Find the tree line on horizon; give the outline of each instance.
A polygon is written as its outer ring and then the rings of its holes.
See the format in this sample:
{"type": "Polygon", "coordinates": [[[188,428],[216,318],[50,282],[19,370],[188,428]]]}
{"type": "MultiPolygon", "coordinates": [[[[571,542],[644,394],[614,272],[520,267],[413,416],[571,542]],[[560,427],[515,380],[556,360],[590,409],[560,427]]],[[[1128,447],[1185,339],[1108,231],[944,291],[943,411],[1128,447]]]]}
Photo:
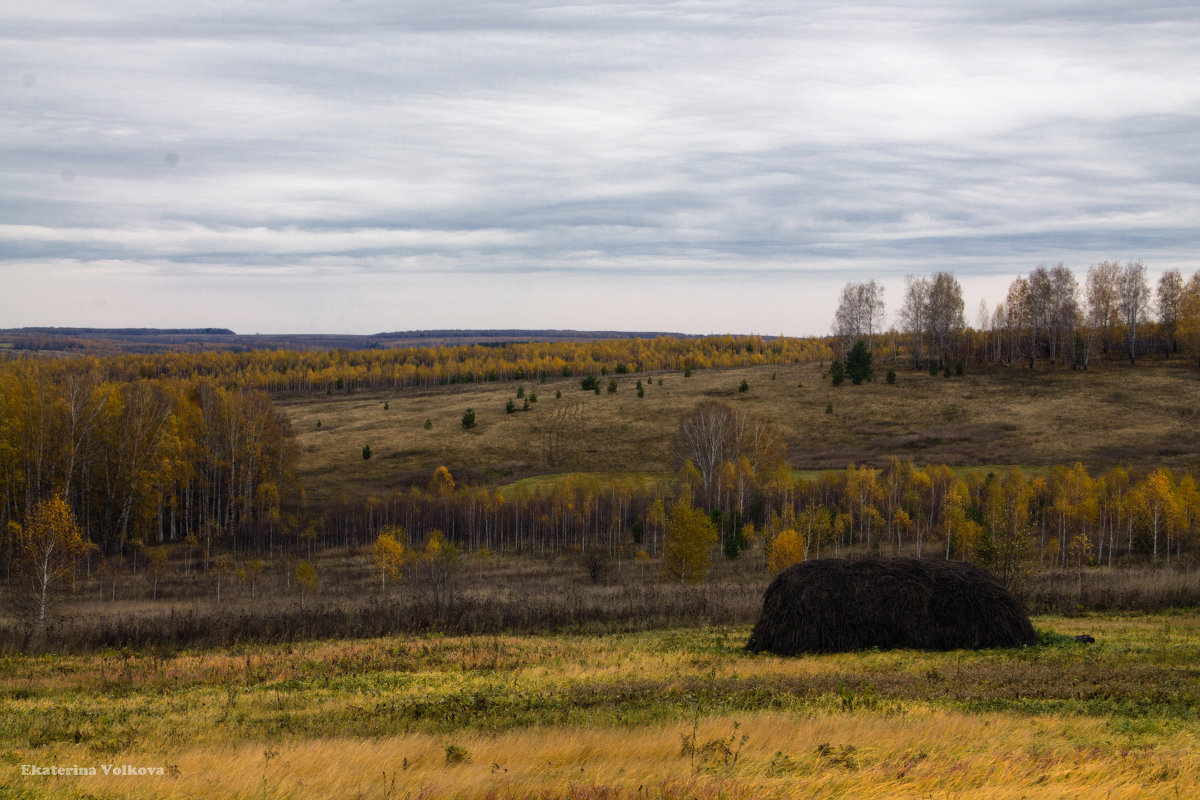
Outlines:
{"type": "Polygon", "coordinates": [[[894,326],[885,329],[884,287],[877,281],[849,282],[843,287],[831,327],[836,353],[843,359],[860,339],[870,353],[880,351],[897,361],[906,356],[916,368],[944,369],[948,362],[968,360],[1008,366],[1023,363],[1032,368],[1039,362],[1087,369],[1097,360],[1119,356],[1133,364],[1140,355],[1157,351],[1168,357],[1183,350],[1200,361],[1200,270],[1187,280],[1179,269],[1165,271],[1152,291],[1143,262],[1103,261],[1088,268],[1082,286],[1073,272],[1062,265],[1042,265],[1011,281],[1005,297],[991,308],[981,299],[975,327],[968,326],[961,285],[950,272],[908,276],[894,326]]]}
{"type": "MultiPolygon", "coordinates": [[[[813,362],[830,359],[832,352],[824,337],[805,338],[722,335],[690,338],[619,339],[584,342],[535,342],[356,350],[260,350],[244,352],[186,352],[59,359],[45,368],[56,372],[97,371],[105,380],[173,379],[192,380],[206,377],[220,384],[278,394],[301,394],[398,389],[572,377],[813,362]]],[[[0,350],[0,364],[37,357],[25,352],[0,350]]]]}

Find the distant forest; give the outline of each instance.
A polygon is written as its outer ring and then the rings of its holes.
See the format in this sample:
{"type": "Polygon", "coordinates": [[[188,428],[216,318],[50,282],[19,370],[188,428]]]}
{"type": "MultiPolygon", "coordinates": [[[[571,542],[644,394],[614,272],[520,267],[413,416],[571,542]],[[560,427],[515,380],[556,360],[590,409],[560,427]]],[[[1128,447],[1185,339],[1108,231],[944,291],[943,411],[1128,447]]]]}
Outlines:
{"type": "Polygon", "coordinates": [[[365,545],[382,525],[403,526],[406,543],[414,546],[437,529],[462,548],[528,551],[601,548],[607,554],[664,552],[674,512],[682,504],[710,513],[715,538],[730,557],[756,539],[767,552],[780,540],[803,557],[858,547],[939,551],[945,556],[1004,560],[1030,550],[1042,564],[1108,563],[1136,556],[1156,564],[1191,558],[1200,544],[1200,494],[1193,474],[1111,472],[1096,476],[1064,465],[1048,479],[1030,480],[1020,474],[973,476],[896,461],[883,470],[852,467],[801,481],[783,467],[770,419],[735,420],[721,430],[756,430],[758,457],[746,460],[745,440],[716,437],[717,451],[697,449],[670,487],[571,479],[541,493],[498,494],[487,487],[456,486],[451,478],[362,502],[311,508],[296,477],[297,451],[288,421],[274,406],[274,396],[422,387],[829,361],[858,349],[880,365],[947,371],[961,363],[1025,369],[1084,369],[1146,357],[1200,356],[1200,272],[1189,280],[1168,272],[1152,293],[1142,265],[1105,263],[1090,270],[1083,292],[1067,270],[1042,267],[1014,281],[1004,302],[979,312],[977,327],[967,326],[959,286],[947,272],[909,280],[898,327],[882,330],[882,294],[872,282],[846,284],[830,338],[735,336],[630,338],[360,349],[214,351],[50,358],[0,345],[0,567],[11,573],[33,511],[48,498],[64,499],[98,558],[142,559],[159,542],[185,543],[207,564],[216,550],[269,557],[277,551],[365,545]]]}

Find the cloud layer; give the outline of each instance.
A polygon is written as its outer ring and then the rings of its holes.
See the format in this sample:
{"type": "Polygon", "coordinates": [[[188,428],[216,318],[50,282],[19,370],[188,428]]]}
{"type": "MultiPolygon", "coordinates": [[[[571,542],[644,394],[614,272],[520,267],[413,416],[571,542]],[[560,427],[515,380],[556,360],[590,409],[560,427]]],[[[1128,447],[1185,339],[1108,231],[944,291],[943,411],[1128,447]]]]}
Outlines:
{"type": "Polygon", "coordinates": [[[870,276],[897,287],[904,273],[954,269],[977,299],[1041,262],[1065,262],[1078,271],[1103,258],[1142,258],[1154,268],[1197,268],[1200,230],[1200,10],[1184,5],[1129,9],[1114,3],[873,4],[767,2],[303,2],[280,6],[216,1],[170,4],[117,0],[104,4],[63,2],[0,11],[0,325],[8,324],[225,325],[241,331],[367,331],[419,327],[572,327],[819,333],[826,331],[839,283],[870,276]]]}

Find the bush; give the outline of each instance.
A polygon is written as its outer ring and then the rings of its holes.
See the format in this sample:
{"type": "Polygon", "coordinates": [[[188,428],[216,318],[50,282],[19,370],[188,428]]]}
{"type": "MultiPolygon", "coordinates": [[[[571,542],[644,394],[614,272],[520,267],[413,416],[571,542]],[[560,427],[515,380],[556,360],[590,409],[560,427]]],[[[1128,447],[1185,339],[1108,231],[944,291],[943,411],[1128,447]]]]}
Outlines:
{"type": "Polygon", "coordinates": [[[835,386],[839,386],[844,382],[845,372],[843,364],[840,359],[835,359],[831,362],[830,371],[831,382],[835,386]]]}
{"type": "Polygon", "coordinates": [[[593,375],[589,374],[582,379],[581,380],[581,388],[584,390],[593,390],[597,388],[598,384],[597,378],[593,375]]]}
{"type": "Polygon", "coordinates": [[[362,449],[362,456],[363,460],[369,460],[373,454],[369,445],[364,445],[362,449]]]}
{"type": "Polygon", "coordinates": [[[894,368],[889,368],[886,374],[886,382],[891,385],[894,385],[896,382],[896,374],[894,368]]]}
{"type": "Polygon", "coordinates": [[[827,403],[825,411],[826,414],[831,415],[833,414],[833,405],[831,401],[827,403]]]}
{"type": "Polygon", "coordinates": [[[645,393],[644,391],[644,387],[641,380],[639,379],[636,385],[637,397],[643,398],[645,393]]]}
{"type": "Polygon", "coordinates": [[[462,427],[469,430],[476,426],[476,420],[475,413],[472,408],[468,408],[462,418],[462,427]]]}
{"type": "Polygon", "coordinates": [[[738,389],[739,392],[744,393],[748,391],[749,387],[747,380],[743,379],[740,383],[738,389]]]}
{"type": "Polygon", "coordinates": [[[511,414],[516,411],[516,405],[514,400],[511,397],[507,402],[505,408],[506,413],[511,414]]]}
{"type": "Polygon", "coordinates": [[[961,376],[964,374],[965,366],[963,360],[957,360],[955,366],[955,373],[957,376],[961,376]]]}
{"type": "Polygon", "coordinates": [[[607,391],[610,395],[616,393],[617,389],[617,383],[615,379],[610,379],[607,386],[607,391]]]}
{"type": "Polygon", "coordinates": [[[434,427],[431,419],[427,418],[424,423],[424,430],[430,430],[434,427]]]}
{"type": "Polygon", "coordinates": [[[518,387],[516,394],[516,399],[521,399],[525,397],[525,387],[518,387]]]}
{"type": "Polygon", "coordinates": [[[929,373],[931,377],[937,377],[939,371],[938,360],[934,359],[930,361],[929,373]]]}

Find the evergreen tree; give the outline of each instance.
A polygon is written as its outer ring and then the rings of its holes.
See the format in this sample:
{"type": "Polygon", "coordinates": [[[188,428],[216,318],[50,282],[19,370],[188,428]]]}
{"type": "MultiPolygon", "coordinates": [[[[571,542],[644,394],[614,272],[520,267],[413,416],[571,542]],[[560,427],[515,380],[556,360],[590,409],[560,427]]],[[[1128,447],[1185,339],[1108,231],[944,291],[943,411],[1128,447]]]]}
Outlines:
{"type": "Polygon", "coordinates": [[[859,385],[865,380],[870,381],[873,376],[871,363],[872,356],[864,340],[858,339],[846,357],[845,371],[849,374],[853,384],[859,385]]]}

